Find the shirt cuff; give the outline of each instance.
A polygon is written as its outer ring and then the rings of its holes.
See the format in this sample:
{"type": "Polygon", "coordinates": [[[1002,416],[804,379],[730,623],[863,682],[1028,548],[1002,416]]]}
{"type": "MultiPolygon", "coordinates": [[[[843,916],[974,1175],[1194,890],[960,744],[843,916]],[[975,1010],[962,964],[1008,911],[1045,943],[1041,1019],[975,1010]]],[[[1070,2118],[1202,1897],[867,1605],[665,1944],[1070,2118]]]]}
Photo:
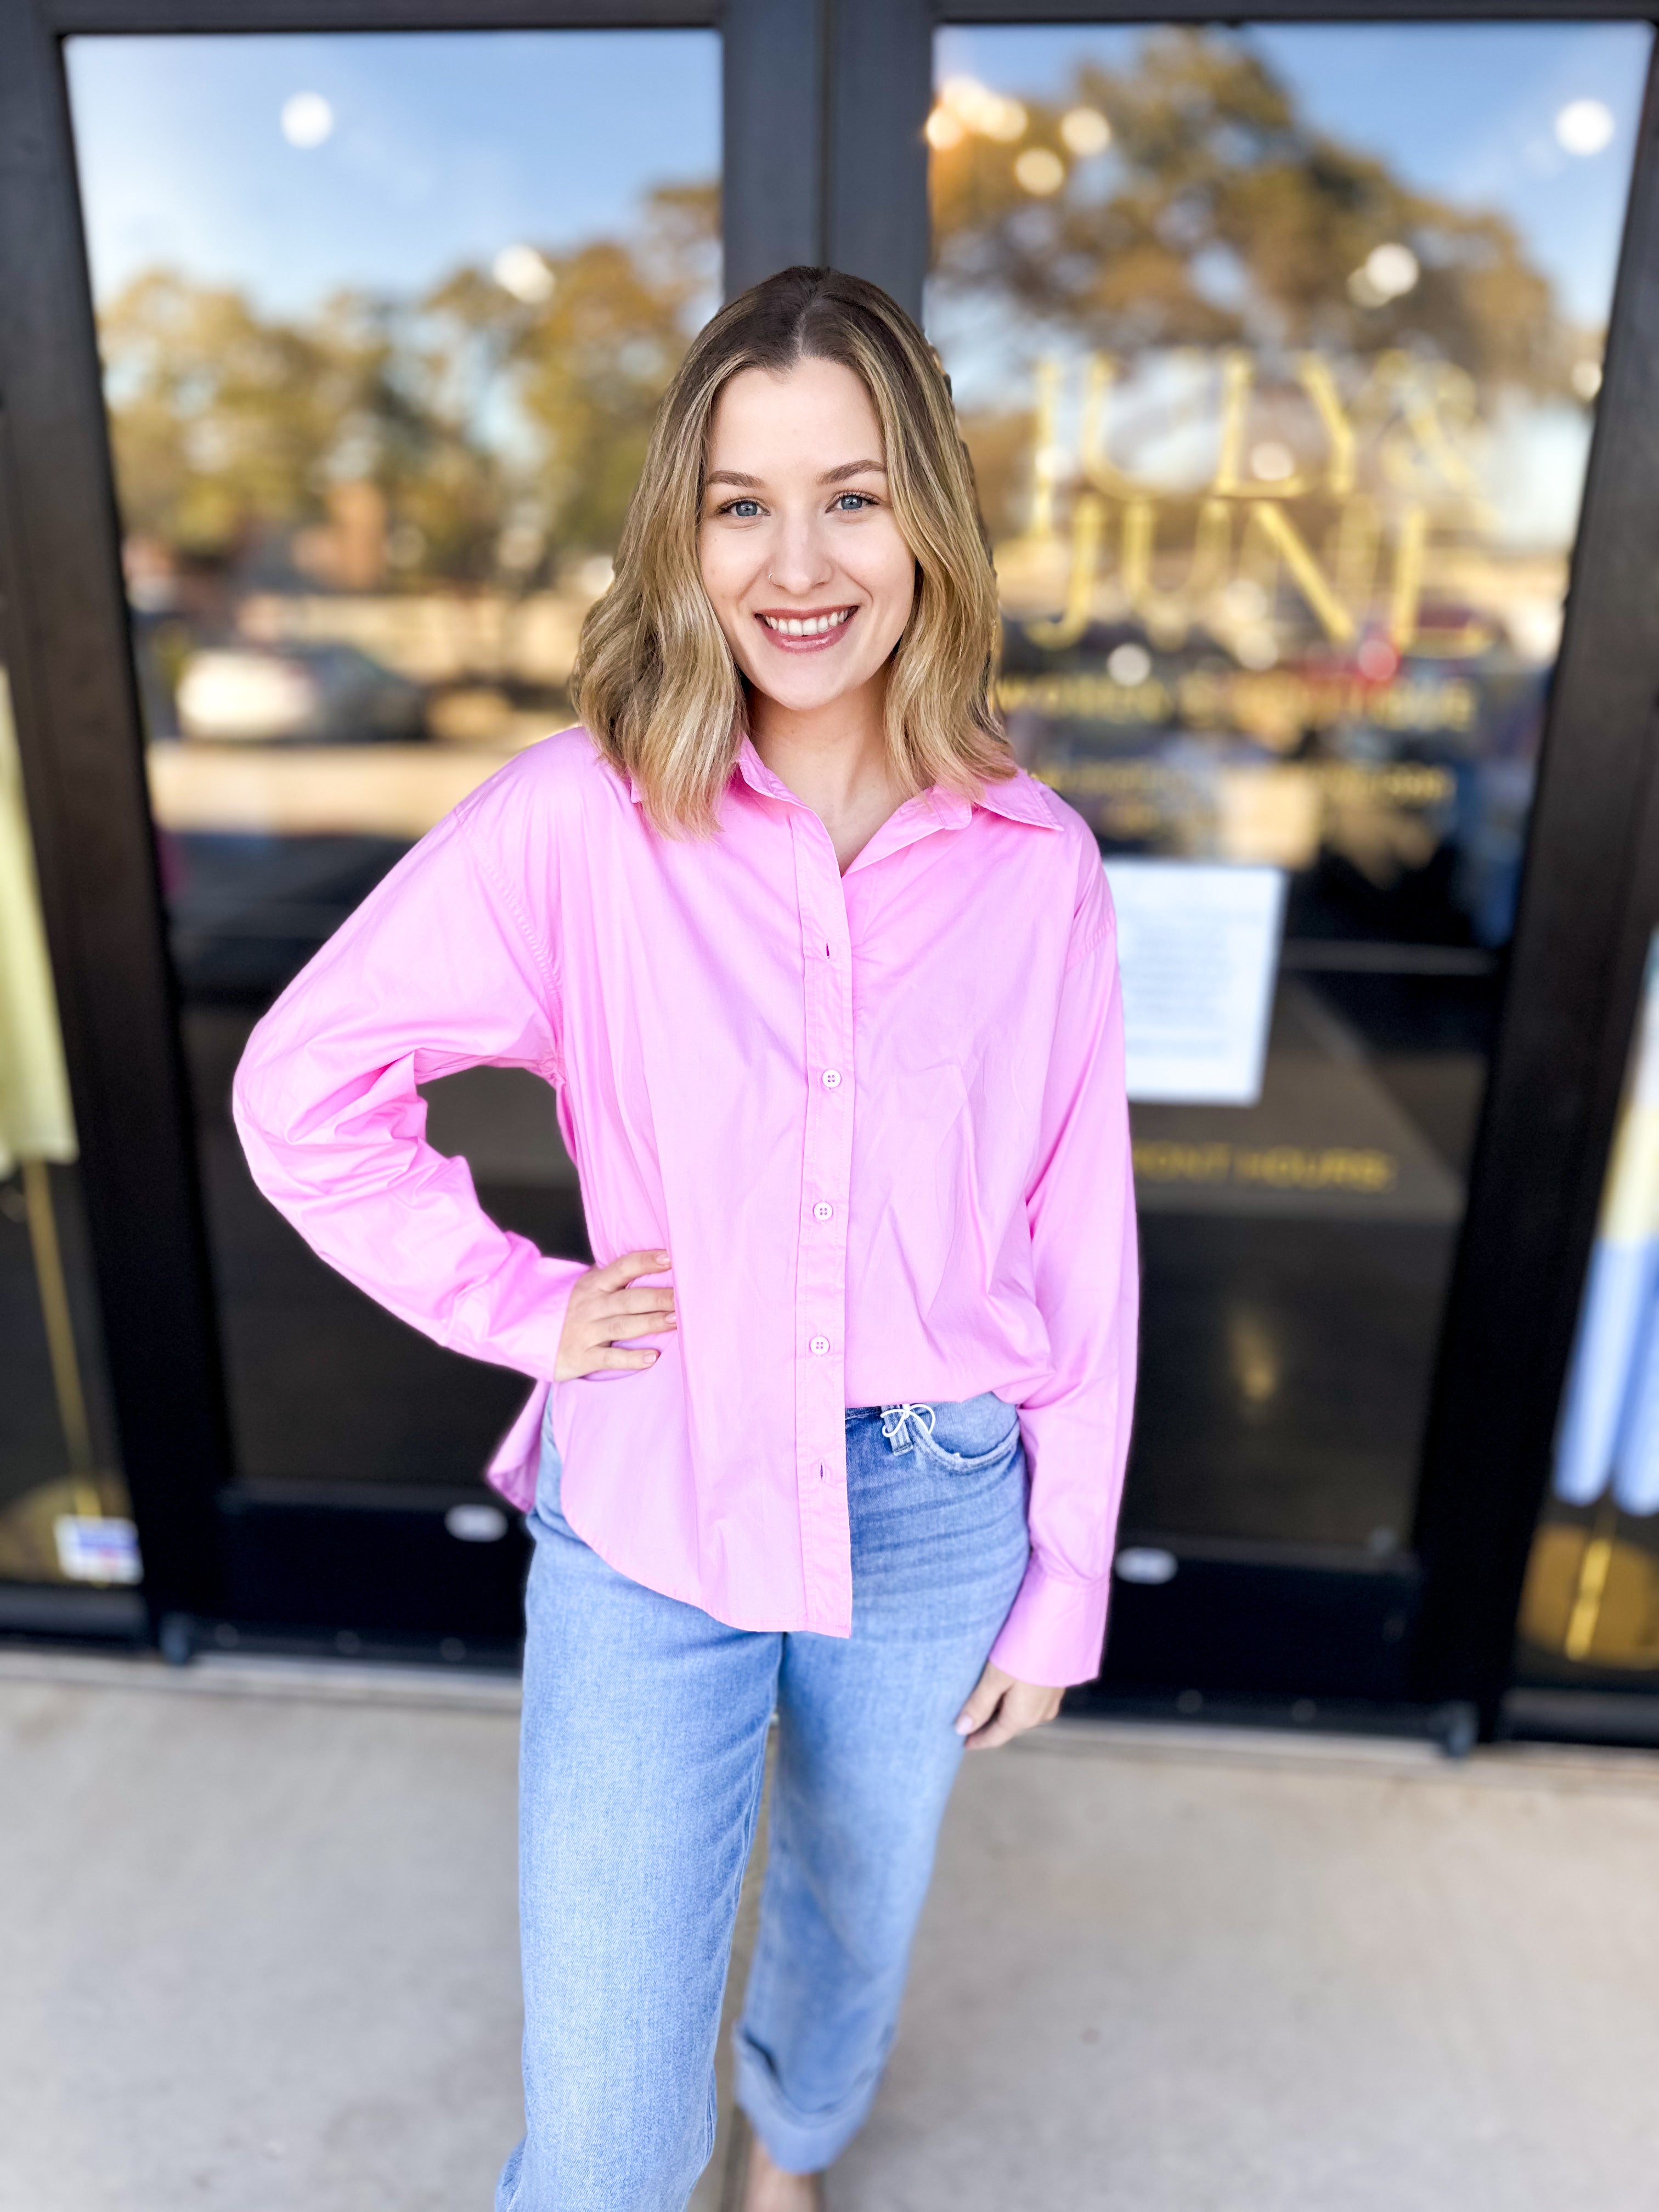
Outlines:
{"type": "Polygon", "coordinates": [[[1033,1553],[1015,1601],[989,1655],[990,1662],[1017,1680],[1036,1686],[1062,1687],[1092,1680],[1100,1671],[1109,1590],[1109,1577],[1087,1583],[1050,1574],[1033,1553]]]}
{"type": "Polygon", "coordinates": [[[586,1269],[581,1262],[544,1256],[529,1249],[529,1262],[507,1279],[473,1291],[458,1304],[449,1331],[441,1339],[448,1349],[515,1369],[544,1383],[554,1380],[559,1350],[572,1293],[586,1269]]]}
{"type": "Polygon", "coordinates": [[[535,1363],[527,1369],[537,1379],[550,1383],[555,1379],[558,1355],[573,1291],[587,1270],[583,1262],[564,1261],[557,1263],[560,1271],[549,1292],[538,1302],[533,1346],[535,1363]]]}

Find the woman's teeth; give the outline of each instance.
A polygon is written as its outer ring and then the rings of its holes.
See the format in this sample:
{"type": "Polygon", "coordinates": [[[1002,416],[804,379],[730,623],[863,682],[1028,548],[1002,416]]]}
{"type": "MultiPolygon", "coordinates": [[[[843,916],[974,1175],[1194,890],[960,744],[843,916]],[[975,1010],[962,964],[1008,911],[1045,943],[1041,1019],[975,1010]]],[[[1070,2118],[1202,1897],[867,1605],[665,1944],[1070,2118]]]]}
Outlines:
{"type": "Polygon", "coordinates": [[[778,617],[763,614],[759,617],[769,629],[783,635],[801,637],[823,635],[841,627],[849,619],[853,610],[848,607],[821,617],[798,618],[778,617]]]}

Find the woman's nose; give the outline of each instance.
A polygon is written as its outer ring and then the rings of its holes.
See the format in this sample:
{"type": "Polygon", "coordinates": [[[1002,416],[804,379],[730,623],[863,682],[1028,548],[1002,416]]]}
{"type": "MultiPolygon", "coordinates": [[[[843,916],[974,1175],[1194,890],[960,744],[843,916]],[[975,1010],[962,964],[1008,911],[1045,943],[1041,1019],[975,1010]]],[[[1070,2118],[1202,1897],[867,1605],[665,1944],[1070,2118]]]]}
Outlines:
{"type": "Polygon", "coordinates": [[[783,520],[774,544],[769,573],[772,583],[781,590],[797,595],[807,594],[827,580],[832,568],[810,518],[794,518],[783,520]]]}

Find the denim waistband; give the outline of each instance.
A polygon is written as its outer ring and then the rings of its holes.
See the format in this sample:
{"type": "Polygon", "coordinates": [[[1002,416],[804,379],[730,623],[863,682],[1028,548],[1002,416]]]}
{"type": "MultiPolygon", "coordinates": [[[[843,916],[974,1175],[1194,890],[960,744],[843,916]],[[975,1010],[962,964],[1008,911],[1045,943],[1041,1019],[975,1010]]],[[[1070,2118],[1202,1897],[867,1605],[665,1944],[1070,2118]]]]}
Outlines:
{"type": "Polygon", "coordinates": [[[880,1419],[896,1411],[907,1409],[913,1413],[924,1413],[931,1412],[942,1415],[978,1401],[978,1398],[988,1398],[995,1394],[988,1392],[963,1401],[897,1401],[864,1407],[850,1407],[845,1409],[845,1418],[848,1422],[880,1419]]]}
{"type": "Polygon", "coordinates": [[[973,1456],[989,1450],[1006,1437],[1009,1424],[1018,1419],[1017,1408],[991,1391],[960,1401],[895,1401],[877,1406],[846,1408],[845,1419],[848,1433],[878,1420],[885,1443],[893,1454],[907,1454],[917,1442],[926,1441],[938,1446],[951,1457],[973,1456]]]}

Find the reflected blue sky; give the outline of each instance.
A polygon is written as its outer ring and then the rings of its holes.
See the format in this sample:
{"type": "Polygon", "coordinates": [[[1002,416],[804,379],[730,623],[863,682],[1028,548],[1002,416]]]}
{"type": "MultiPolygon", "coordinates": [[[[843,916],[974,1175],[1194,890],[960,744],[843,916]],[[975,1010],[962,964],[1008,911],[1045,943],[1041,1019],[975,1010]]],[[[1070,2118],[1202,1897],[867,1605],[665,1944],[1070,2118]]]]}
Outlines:
{"type": "MultiPolygon", "coordinates": [[[[521,237],[562,246],[620,223],[653,183],[714,176],[720,163],[720,42],[712,31],[572,32],[78,38],[68,42],[69,72],[96,291],[106,298],[139,270],[162,261],[199,278],[241,283],[268,308],[301,310],[341,284],[405,291],[521,237]],[[327,102],[333,127],[315,146],[290,144],[280,122],[285,102],[309,92],[327,102]]],[[[1321,126],[1384,157],[1413,182],[1469,206],[1496,206],[1510,215],[1576,319],[1599,320],[1608,300],[1650,35],[1646,24],[1511,24],[1261,27],[1248,33],[1321,126]],[[1580,97],[1602,100],[1618,126],[1608,147],[1588,160],[1563,153],[1552,128],[1561,106],[1580,97]]],[[[1145,33],[1133,28],[947,28],[938,35],[938,73],[970,72],[1011,91],[1058,92],[1085,53],[1124,68],[1145,33]]]]}
{"type": "MultiPolygon", "coordinates": [[[[1334,137],[1384,158],[1406,181],[1470,209],[1492,208],[1509,215],[1571,319],[1594,324],[1604,320],[1610,299],[1651,37],[1646,23],[1255,26],[1244,35],[1296,93],[1304,114],[1334,137]],[[1607,147],[1587,159],[1565,153],[1555,137],[1554,118],[1569,101],[1596,99],[1611,112],[1616,130],[1607,147]]],[[[1092,57],[1117,71],[1128,68],[1146,33],[1141,28],[945,28],[936,38],[936,76],[969,74],[1005,92],[1052,97],[1066,88],[1078,61],[1092,57]]]]}
{"type": "Polygon", "coordinates": [[[720,166],[720,40],[713,31],[635,31],[76,38],[68,43],[68,70],[95,293],[105,301],[140,270],[161,263],[198,280],[237,284],[268,311],[302,312],[339,287],[417,292],[463,262],[486,260],[520,240],[562,248],[628,225],[642,193],[658,183],[712,179],[720,166]],[[326,105],[290,109],[284,136],[283,109],[306,94],[326,105]]]}

